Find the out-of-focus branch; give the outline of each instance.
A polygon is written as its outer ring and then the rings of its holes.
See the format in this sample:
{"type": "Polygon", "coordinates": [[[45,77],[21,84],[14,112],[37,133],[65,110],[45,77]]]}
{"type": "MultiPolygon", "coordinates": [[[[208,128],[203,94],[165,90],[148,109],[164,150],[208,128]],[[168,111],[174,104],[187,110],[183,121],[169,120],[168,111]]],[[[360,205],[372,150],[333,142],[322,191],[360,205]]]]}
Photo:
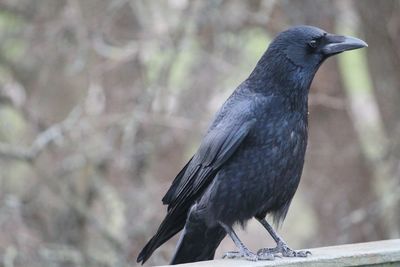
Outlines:
{"type": "Polygon", "coordinates": [[[169,86],[168,84],[172,66],[180,52],[183,44],[190,32],[190,27],[187,26],[191,23],[191,15],[195,7],[198,2],[193,1],[189,1],[187,5],[180,15],[179,21],[185,21],[185,24],[178,26],[176,30],[170,34],[168,39],[171,51],[170,55],[165,60],[161,65],[160,69],[157,75],[158,78],[156,87],[152,90],[145,91],[136,112],[133,112],[131,122],[126,125],[122,141],[125,148],[129,149],[132,147],[128,144],[134,144],[137,131],[138,133],[139,112],[146,110],[151,106],[156,97],[160,94],[160,99],[164,99],[161,95],[169,86]]]}
{"type": "Polygon", "coordinates": [[[309,104],[313,106],[322,106],[338,110],[346,110],[347,106],[346,102],[342,99],[337,97],[330,96],[326,94],[320,94],[322,93],[315,94],[315,93],[309,95],[309,104]]]}
{"type": "Polygon", "coordinates": [[[7,159],[18,160],[29,161],[32,159],[32,155],[31,150],[23,147],[17,147],[12,145],[1,143],[0,144],[0,158],[7,159]]]}
{"type": "Polygon", "coordinates": [[[127,61],[133,57],[138,52],[138,48],[137,43],[133,41],[127,44],[123,47],[119,47],[108,44],[104,41],[103,37],[98,34],[93,37],[93,39],[92,46],[95,52],[101,56],[105,58],[117,61],[127,61]]]}
{"type": "Polygon", "coordinates": [[[181,47],[189,34],[190,30],[189,23],[190,25],[190,17],[195,7],[196,1],[189,1],[187,6],[182,12],[180,16],[179,21],[185,22],[184,24],[177,28],[174,32],[170,34],[170,39],[169,39],[171,46],[172,51],[170,55],[166,60],[162,66],[158,75],[159,79],[158,80],[159,85],[167,87],[168,85],[168,81],[172,67],[178,55],[181,51],[181,47]]]}
{"type": "Polygon", "coordinates": [[[12,14],[18,16],[18,17],[24,19],[22,20],[30,21],[33,19],[34,13],[27,10],[21,9],[7,4],[3,2],[0,2],[0,10],[3,12],[11,13],[12,14]]]}
{"type": "Polygon", "coordinates": [[[343,230],[343,231],[361,222],[367,220],[368,217],[379,216],[382,211],[382,208],[391,208],[396,205],[396,204],[400,199],[400,186],[396,186],[392,191],[387,194],[381,199],[372,202],[365,208],[360,208],[353,211],[344,217],[340,220],[340,224],[343,230]]]}
{"type": "Polygon", "coordinates": [[[0,158],[5,159],[17,160],[28,161],[32,161],[38,157],[50,144],[58,139],[62,138],[67,131],[71,130],[78,120],[80,116],[81,112],[80,107],[75,107],[70,113],[66,118],[66,119],[59,123],[53,125],[44,131],[40,133],[29,147],[17,146],[4,143],[0,143],[0,158]]]}
{"type": "Polygon", "coordinates": [[[26,81],[28,81],[33,77],[35,72],[29,70],[22,65],[20,64],[16,64],[9,59],[2,53],[0,53],[0,65],[2,65],[7,68],[13,77],[25,87],[29,83],[26,81]]]}
{"type": "MultiPolygon", "coordinates": [[[[40,176],[47,181],[44,183],[52,192],[56,194],[72,209],[80,216],[92,224],[99,232],[117,251],[122,249],[122,245],[120,241],[103,225],[93,214],[90,209],[82,199],[78,198],[71,198],[66,192],[63,188],[64,184],[49,177],[44,173],[40,176]]],[[[95,177],[91,178],[96,179],[94,184],[101,187],[104,182],[102,180],[95,177]]]]}
{"type": "MultiPolygon", "coordinates": [[[[78,199],[69,198],[69,197],[62,194],[63,195],[61,195],[65,202],[76,212],[81,216],[83,217],[93,225],[99,232],[116,250],[120,250],[122,249],[122,245],[120,241],[116,238],[114,236],[95,216],[93,216],[89,209],[83,202],[78,199]]],[[[95,182],[99,183],[101,182],[98,178],[95,182]]]]}

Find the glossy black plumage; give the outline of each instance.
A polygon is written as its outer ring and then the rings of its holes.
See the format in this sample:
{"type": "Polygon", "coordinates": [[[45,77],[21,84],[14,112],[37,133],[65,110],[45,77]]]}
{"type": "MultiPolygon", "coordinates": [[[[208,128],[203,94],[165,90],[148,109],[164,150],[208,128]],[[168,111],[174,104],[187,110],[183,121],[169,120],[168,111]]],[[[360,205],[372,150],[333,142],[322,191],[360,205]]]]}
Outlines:
{"type": "Polygon", "coordinates": [[[232,94],[217,113],[197,152],[177,176],[163,199],[163,203],[168,205],[168,212],[156,234],[143,249],[138,258],[138,262],[145,262],[156,249],[175,234],[184,228],[171,264],[212,259],[216,249],[226,234],[226,229],[237,223],[243,224],[254,216],[261,220],[268,214],[272,214],[276,223],[282,221],[285,217],[300,180],[307,143],[308,90],[315,73],[322,62],[328,57],[346,50],[359,48],[367,45],[356,38],[351,45],[345,46],[344,37],[328,34],[322,30],[309,26],[297,26],[279,34],[259,61],[251,74],[232,94]],[[340,49],[334,44],[341,43],[340,49]]]}

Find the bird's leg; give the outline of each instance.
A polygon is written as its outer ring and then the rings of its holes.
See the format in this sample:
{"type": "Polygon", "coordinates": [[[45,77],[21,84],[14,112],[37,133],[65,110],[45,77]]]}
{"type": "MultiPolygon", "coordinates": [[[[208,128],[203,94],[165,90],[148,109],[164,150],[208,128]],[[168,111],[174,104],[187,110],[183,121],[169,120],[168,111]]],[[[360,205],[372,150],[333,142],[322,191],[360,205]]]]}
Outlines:
{"type": "Polygon", "coordinates": [[[224,258],[231,258],[229,259],[238,258],[244,258],[247,260],[253,261],[257,261],[259,259],[273,259],[273,256],[269,258],[265,258],[257,256],[257,255],[249,250],[241,241],[232,228],[232,227],[225,224],[221,222],[218,223],[223,227],[226,232],[231,238],[235,244],[239,251],[226,252],[223,257],[224,258]]]}
{"type": "Polygon", "coordinates": [[[275,248],[263,248],[258,251],[257,254],[259,256],[266,254],[270,255],[271,254],[275,255],[280,253],[284,257],[306,257],[312,253],[309,251],[297,251],[293,250],[289,247],[265,219],[257,219],[264,227],[269,233],[275,241],[277,245],[275,248]]]}

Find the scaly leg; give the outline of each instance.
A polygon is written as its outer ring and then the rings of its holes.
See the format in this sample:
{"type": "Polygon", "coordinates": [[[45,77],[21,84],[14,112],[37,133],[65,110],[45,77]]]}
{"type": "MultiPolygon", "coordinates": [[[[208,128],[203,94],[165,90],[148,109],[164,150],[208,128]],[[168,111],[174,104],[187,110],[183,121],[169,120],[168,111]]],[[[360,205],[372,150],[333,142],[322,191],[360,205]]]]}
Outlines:
{"type": "Polygon", "coordinates": [[[275,256],[280,253],[284,257],[306,257],[312,253],[309,251],[297,251],[293,250],[290,248],[288,246],[265,219],[260,219],[256,218],[264,227],[269,233],[278,245],[274,248],[266,248],[260,249],[257,253],[258,256],[261,256],[265,254],[269,256],[271,254],[275,256]]]}
{"type": "Polygon", "coordinates": [[[224,258],[244,258],[247,260],[253,261],[262,260],[273,260],[274,256],[271,254],[266,253],[262,255],[259,256],[250,251],[241,241],[238,237],[234,231],[232,227],[220,222],[219,223],[224,229],[231,238],[235,244],[239,251],[226,252],[223,257],[224,258]]]}

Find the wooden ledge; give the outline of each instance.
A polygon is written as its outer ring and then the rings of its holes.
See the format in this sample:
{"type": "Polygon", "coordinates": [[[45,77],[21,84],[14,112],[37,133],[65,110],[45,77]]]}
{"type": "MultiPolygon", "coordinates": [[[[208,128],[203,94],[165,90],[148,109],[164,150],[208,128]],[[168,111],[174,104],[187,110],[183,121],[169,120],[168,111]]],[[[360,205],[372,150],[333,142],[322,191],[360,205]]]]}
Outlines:
{"type": "Polygon", "coordinates": [[[306,258],[277,258],[273,261],[261,261],[253,262],[242,260],[219,259],[211,261],[206,261],[187,264],[175,265],[181,267],[222,267],[231,266],[235,267],[242,266],[253,267],[282,266],[319,267],[359,266],[372,266],[376,267],[381,266],[400,266],[400,239],[395,239],[393,240],[388,240],[372,242],[351,244],[310,249],[312,255],[306,258]]]}

